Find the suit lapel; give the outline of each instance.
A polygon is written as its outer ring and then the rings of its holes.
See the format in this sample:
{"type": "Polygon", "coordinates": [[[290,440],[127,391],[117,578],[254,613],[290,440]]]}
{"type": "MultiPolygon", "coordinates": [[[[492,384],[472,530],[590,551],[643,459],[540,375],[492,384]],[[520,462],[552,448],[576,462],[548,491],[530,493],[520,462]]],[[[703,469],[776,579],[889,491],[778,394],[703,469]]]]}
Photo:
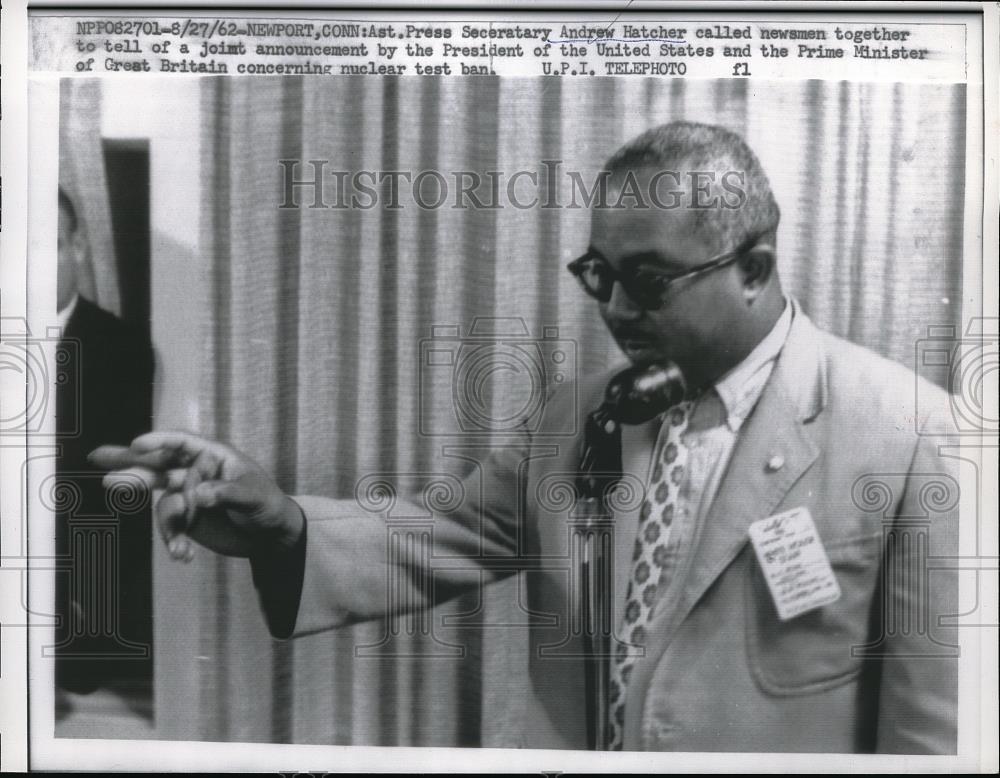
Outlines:
{"type": "Polygon", "coordinates": [[[628,689],[624,748],[641,748],[639,726],[651,677],[671,637],[714,581],[720,576],[747,543],[749,524],[772,514],[795,483],[815,463],[819,450],[805,425],[821,408],[825,400],[823,361],[816,330],[795,303],[795,318],[786,344],[760,400],[740,432],[718,492],[695,540],[696,548],[684,569],[676,571],[684,583],[676,595],[660,602],[648,631],[646,656],[635,665],[628,689]]]}
{"type": "Polygon", "coordinates": [[[679,623],[739,552],[748,540],[748,527],[753,522],[771,515],[792,486],[815,461],[819,451],[796,418],[795,409],[778,386],[764,394],[736,444],[719,492],[706,518],[701,524],[695,552],[671,622],[679,623]]]}

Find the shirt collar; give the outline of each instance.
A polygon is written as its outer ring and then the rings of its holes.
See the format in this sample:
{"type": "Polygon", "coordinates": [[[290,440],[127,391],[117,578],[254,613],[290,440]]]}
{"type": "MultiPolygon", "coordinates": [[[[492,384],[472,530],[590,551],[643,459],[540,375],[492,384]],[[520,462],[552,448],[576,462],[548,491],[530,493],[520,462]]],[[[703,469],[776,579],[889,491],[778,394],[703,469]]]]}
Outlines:
{"type": "Polygon", "coordinates": [[[79,300],[79,294],[75,292],[70,302],[63,308],[57,312],[59,328],[64,335],[68,324],[69,320],[74,312],[79,300]]]}
{"type": "Polygon", "coordinates": [[[786,298],[783,312],[769,333],[764,337],[744,360],[725,374],[716,382],[714,387],[725,408],[727,424],[733,432],[738,431],[758,400],[773,369],[774,364],[784,345],[791,327],[793,314],[790,302],[786,298]]]}

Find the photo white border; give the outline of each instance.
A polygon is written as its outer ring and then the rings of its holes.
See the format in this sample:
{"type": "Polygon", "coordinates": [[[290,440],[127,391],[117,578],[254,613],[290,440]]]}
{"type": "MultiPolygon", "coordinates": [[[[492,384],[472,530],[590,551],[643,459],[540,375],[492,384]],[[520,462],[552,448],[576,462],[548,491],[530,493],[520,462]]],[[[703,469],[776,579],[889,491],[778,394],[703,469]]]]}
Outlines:
{"type": "MultiPolygon", "coordinates": [[[[997,631],[964,630],[962,681],[963,695],[976,694],[978,705],[961,704],[962,744],[958,758],[867,755],[754,754],[604,753],[565,751],[283,745],[170,741],[61,740],[44,736],[52,721],[52,671],[31,677],[31,738],[28,733],[26,670],[29,634],[34,645],[47,631],[3,627],[0,682],[0,770],[49,769],[110,770],[153,768],[164,771],[251,770],[340,772],[349,770],[438,771],[725,771],[767,772],[775,770],[803,772],[984,772],[997,770],[997,631]]],[[[58,121],[50,128],[42,122],[53,98],[48,85],[27,102],[27,6],[25,0],[4,4],[2,26],[2,174],[4,201],[0,275],[3,317],[20,316],[54,298],[51,271],[27,272],[27,246],[54,258],[54,233],[39,226],[53,221],[34,218],[30,234],[27,213],[52,213],[44,192],[53,192],[59,158],[42,158],[38,152],[51,151],[51,133],[58,133],[58,121]],[[32,186],[28,187],[29,156],[31,160],[32,186]]],[[[982,235],[982,315],[997,315],[998,88],[996,43],[986,54],[982,92],[976,95],[970,67],[968,133],[982,134],[983,163],[968,146],[965,246],[976,245],[982,235]]],[[[20,502],[17,485],[25,451],[4,441],[0,453],[3,481],[0,498],[3,521],[0,613],[5,619],[21,610],[18,567],[9,567],[10,548],[17,548],[20,502]]],[[[946,10],[934,3],[749,3],[711,7],[710,13],[764,11],[877,12],[905,10],[908,15],[946,10]]],[[[982,450],[982,517],[996,516],[996,483],[997,449],[982,450]]],[[[997,4],[948,3],[948,17],[959,10],[982,11],[983,35],[979,42],[1000,40],[997,4]]],[[[684,12],[707,11],[702,4],[662,3],[609,4],[622,10],[684,12]]],[[[208,14],[224,16],[230,6],[265,9],[271,6],[258,0],[219,3],[208,14]]],[[[596,9],[571,3],[546,3],[546,10],[572,12],[576,19],[596,9]]],[[[539,3],[481,3],[489,12],[537,8],[539,3]]],[[[52,597],[50,575],[44,583],[31,578],[32,597],[52,597]]],[[[442,2],[438,16],[449,8],[475,18],[467,3],[442,2]]],[[[295,10],[278,9],[276,16],[295,16],[318,3],[303,3],[295,10]]],[[[161,3],[135,2],[122,8],[162,7],[161,3]]],[[[991,521],[992,537],[983,538],[996,550],[996,526],[991,521]]],[[[996,611],[995,575],[988,595],[996,611]]],[[[8,377],[0,376],[0,389],[11,391],[8,377]]],[[[169,4],[185,14],[192,10],[180,2],[169,4]]],[[[60,8],[88,6],[80,2],[61,2],[60,8]]],[[[58,81],[54,78],[56,114],[58,118],[58,81]]],[[[413,0],[395,5],[426,8],[413,0]]],[[[324,10],[353,4],[323,3],[324,10]]],[[[382,11],[383,15],[401,19],[405,14],[382,11]]],[[[965,263],[965,282],[975,269],[965,263]]]]}

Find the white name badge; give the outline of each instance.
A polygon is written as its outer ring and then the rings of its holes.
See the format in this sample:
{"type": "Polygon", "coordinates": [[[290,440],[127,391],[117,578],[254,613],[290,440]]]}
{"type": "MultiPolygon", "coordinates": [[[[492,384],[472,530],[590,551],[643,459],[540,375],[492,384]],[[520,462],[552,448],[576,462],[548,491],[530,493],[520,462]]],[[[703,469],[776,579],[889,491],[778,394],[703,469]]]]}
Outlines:
{"type": "Polygon", "coordinates": [[[750,537],[780,618],[786,620],[840,599],[841,591],[810,513],[804,506],[751,523],[749,530],[750,537]]]}

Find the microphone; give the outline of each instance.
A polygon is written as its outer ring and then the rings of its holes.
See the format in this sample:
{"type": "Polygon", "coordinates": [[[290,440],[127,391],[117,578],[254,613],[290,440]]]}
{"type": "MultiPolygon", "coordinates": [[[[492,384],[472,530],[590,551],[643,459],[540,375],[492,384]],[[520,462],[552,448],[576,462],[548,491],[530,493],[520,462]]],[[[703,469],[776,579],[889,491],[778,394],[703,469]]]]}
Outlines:
{"type": "Polygon", "coordinates": [[[600,498],[621,478],[621,424],[638,425],[646,422],[682,400],[687,390],[683,375],[675,364],[631,366],[615,375],[607,385],[602,405],[588,416],[585,427],[584,444],[578,472],[578,487],[583,497],[600,498]]]}
{"type": "Polygon", "coordinates": [[[609,418],[625,424],[634,425],[645,423],[672,406],[682,401],[687,390],[682,372],[675,364],[664,365],[634,365],[613,376],[606,389],[603,405],[609,418]]]}

